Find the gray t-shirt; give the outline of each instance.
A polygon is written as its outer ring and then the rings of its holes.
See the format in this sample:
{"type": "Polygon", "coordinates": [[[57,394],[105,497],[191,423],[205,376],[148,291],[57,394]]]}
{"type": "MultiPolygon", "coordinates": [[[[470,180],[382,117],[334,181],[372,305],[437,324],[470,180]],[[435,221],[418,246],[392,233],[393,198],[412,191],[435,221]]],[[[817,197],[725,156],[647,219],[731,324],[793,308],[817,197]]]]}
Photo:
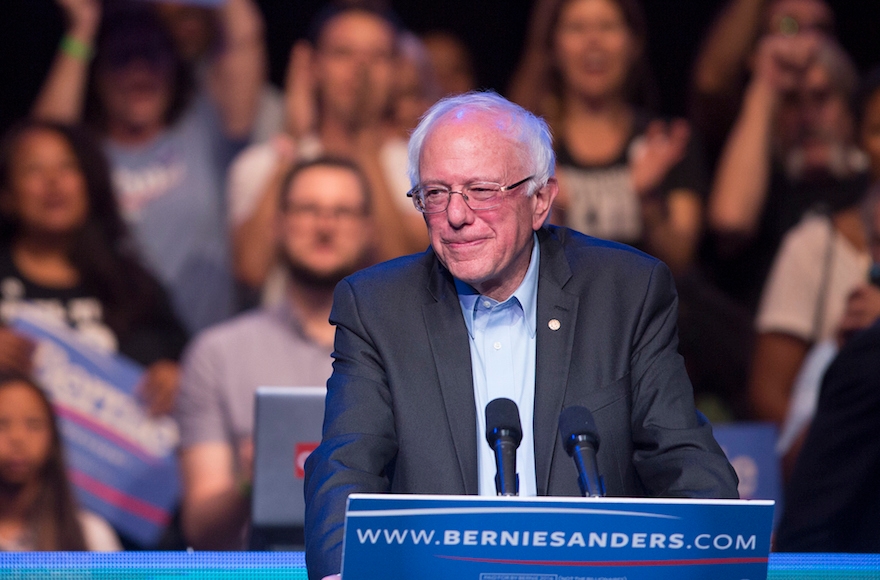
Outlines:
{"type": "Polygon", "coordinates": [[[185,448],[202,442],[225,442],[234,447],[253,434],[254,394],[258,386],[324,386],[332,371],[331,348],[316,344],[304,335],[299,323],[286,304],[257,310],[240,315],[197,336],[184,355],[182,367],[181,385],[175,412],[180,428],[181,446],[185,448]]]}
{"type": "Polygon", "coordinates": [[[143,260],[168,291],[176,313],[192,334],[233,314],[234,299],[223,196],[223,185],[227,163],[242,144],[231,141],[223,135],[217,112],[205,96],[197,98],[182,118],[149,143],[134,147],[123,146],[108,140],[104,146],[110,162],[120,209],[132,232],[143,260]]]}

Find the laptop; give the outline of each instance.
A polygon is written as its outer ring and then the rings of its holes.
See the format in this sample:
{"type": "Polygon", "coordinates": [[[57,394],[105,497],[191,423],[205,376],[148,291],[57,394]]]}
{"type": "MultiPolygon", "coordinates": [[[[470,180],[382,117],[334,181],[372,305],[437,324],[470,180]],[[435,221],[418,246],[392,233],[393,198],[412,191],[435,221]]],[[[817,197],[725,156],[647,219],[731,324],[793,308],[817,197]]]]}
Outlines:
{"type": "Polygon", "coordinates": [[[326,387],[258,387],[255,397],[253,488],[251,503],[251,530],[248,549],[264,551],[302,550],[304,545],[303,533],[304,519],[304,461],[321,441],[326,387]]]}

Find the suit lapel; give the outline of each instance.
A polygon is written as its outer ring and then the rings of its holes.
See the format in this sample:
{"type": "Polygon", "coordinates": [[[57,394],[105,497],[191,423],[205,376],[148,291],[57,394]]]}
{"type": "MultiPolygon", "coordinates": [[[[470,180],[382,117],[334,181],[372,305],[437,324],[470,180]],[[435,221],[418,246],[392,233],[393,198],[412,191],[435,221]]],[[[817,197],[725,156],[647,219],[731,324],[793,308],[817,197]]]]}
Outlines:
{"type": "Polygon", "coordinates": [[[538,232],[541,251],[536,322],[537,336],[534,434],[537,489],[538,495],[547,495],[554,447],[558,442],[557,428],[567,383],[574,340],[579,298],[562,290],[572,274],[560,241],[544,228],[538,232]]]}
{"type": "Polygon", "coordinates": [[[476,494],[478,490],[476,439],[476,416],[469,342],[457,295],[451,277],[436,259],[429,280],[428,289],[437,302],[423,305],[423,314],[428,330],[429,340],[439,380],[447,418],[459,464],[460,472],[465,493],[476,494]]]}

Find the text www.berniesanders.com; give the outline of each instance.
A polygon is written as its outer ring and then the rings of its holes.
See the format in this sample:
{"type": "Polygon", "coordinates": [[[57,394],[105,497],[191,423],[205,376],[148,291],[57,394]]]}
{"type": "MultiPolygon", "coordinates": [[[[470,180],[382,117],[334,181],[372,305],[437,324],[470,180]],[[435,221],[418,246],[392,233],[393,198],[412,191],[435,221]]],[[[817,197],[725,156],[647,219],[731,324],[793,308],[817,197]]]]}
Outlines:
{"type": "Polygon", "coordinates": [[[677,549],[688,548],[726,550],[756,550],[756,535],[699,534],[689,539],[683,534],[596,532],[528,531],[456,530],[444,530],[439,534],[437,530],[391,529],[359,529],[355,530],[360,544],[397,544],[461,546],[490,546],[616,548],[677,549]]]}

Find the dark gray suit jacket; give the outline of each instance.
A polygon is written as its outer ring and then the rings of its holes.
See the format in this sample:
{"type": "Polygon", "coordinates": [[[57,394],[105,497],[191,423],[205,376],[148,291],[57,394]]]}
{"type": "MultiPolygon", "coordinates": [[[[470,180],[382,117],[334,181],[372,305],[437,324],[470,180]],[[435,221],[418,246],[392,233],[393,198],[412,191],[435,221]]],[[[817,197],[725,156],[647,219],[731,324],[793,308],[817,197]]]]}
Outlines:
{"type": "Polygon", "coordinates": [[[776,550],[790,552],[880,552],[880,439],[877,435],[880,421],[880,321],[850,338],[828,368],[822,382],[816,412],[786,489],[784,510],[776,536],[776,550]]]}
{"type": "MultiPolygon", "coordinates": [[[[660,261],[625,246],[584,236],[564,228],[548,227],[538,231],[541,253],[538,289],[534,438],[538,495],[578,496],[577,471],[556,434],[559,414],[566,405],[584,405],[592,411],[601,437],[598,462],[609,496],[737,497],[737,478],[706,425],[697,420],[691,386],[677,350],[677,298],[670,272],[660,261]],[[557,331],[549,327],[552,318],[561,322],[557,331]]],[[[452,277],[430,251],[401,258],[355,274],[337,285],[331,320],[337,327],[334,369],[328,384],[323,441],[306,463],[306,555],[310,579],[339,571],[345,501],[353,491],[438,494],[477,494],[476,415],[468,337],[452,277]]]]}

